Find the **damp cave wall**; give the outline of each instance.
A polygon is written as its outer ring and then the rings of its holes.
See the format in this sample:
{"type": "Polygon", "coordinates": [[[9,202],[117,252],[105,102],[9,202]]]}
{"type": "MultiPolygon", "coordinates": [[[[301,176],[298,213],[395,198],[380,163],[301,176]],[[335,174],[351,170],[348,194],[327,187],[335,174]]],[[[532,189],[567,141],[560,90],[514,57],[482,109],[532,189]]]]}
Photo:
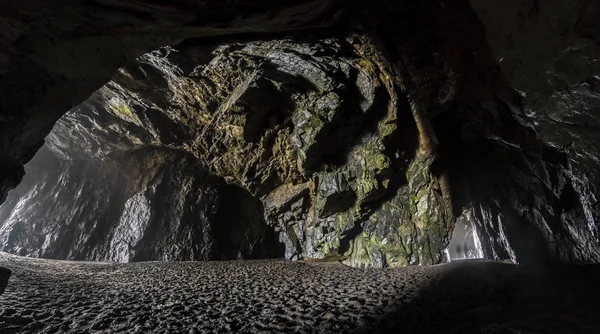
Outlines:
{"type": "MultiPolygon", "coordinates": [[[[170,51],[164,48],[141,58],[142,75],[131,66],[98,91],[107,99],[92,98],[84,104],[94,103],[128,121],[129,138],[112,146],[107,152],[146,144],[188,152],[215,175],[248,191],[263,202],[266,219],[278,232],[288,257],[339,259],[353,265],[395,265],[440,263],[454,219],[466,207],[473,208],[485,255],[493,259],[509,259],[523,263],[555,261],[590,262],[598,261],[598,167],[596,147],[597,99],[597,30],[592,19],[599,7],[592,0],[569,3],[554,1],[523,1],[508,9],[494,1],[426,1],[414,3],[380,1],[366,9],[351,2],[342,15],[328,16],[340,4],[325,2],[307,15],[321,18],[320,24],[337,20],[352,22],[341,37],[328,37],[327,27],[307,40],[311,33],[249,43],[254,35],[238,43],[222,44],[219,58],[210,53],[219,47],[193,51],[193,39],[170,51]],[[208,121],[215,126],[199,134],[195,127],[208,121]],[[256,157],[249,163],[235,160],[235,156],[256,157]],[[164,95],[181,99],[167,102],[155,97],[164,95]],[[342,158],[328,159],[332,152],[344,152],[342,158]],[[332,138],[343,138],[343,145],[330,144],[332,138]],[[277,109],[267,102],[277,101],[277,109]]],[[[47,104],[55,113],[29,112],[4,115],[3,126],[10,128],[3,144],[4,193],[18,183],[20,167],[35,150],[35,129],[44,129],[66,110],[67,103],[47,104]],[[18,135],[15,119],[29,120],[25,123],[27,136],[18,135]]],[[[45,39],[19,27],[24,18],[11,16],[8,20],[15,34],[29,36],[33,50],[45,39]]],[[[15,94],[3,96],[3,115],[21,102],[15,94]]],[[[37,74],[14,69],[3,74],[14,82],[37,74]]],[[[279,7],[273,7],[272,18],[263,22],[264,26],[286,21],[279,7]]],[[[37,65],[52,67],[52,77],[63,70],[38,61],[37,65]]],[[[32,58],[8,58],[20,65],[32,58]]],[[[70,125],[91,126],[80,119],[70,125]]],[[[59,42],[54,50],[70,50],[59,42]]],[[[75,130],[68,135],[86,139],[75,130]]],[[[70,86],[61,86],[61,91],[74,91],[70,86]]],[[[104,66],[114,69],[119,61],[104,66]]],[[[339,26],[330,34],[339,35],[339,26]]],[[[106,43],[112,47],[123,41],[106,43]]]]}
{"type": "MultiPolygon", "coordinates": [[[[250,193],[262,201],[264,218],[277,233],[286,258],[343,260],[352,265],[378,266],[441,262],[448,228],[433,231],[436,225],[418,227],[411,219],[426,212],[417,213],[417,200],[427,200],[425,191],[417,196],[409,196],[410,183],[404,173],[419,173],[417,164],[408,170],[410,158],[417,146],[417,132],[407,101],[398,108],[389,106],[392,100],[378,76],[377,65],[357,55],[345,39],[328,39],[302,42],[286,39],[199,47],[192,44],[179,49],[163,48],[141,57],[135,65],[121,69],[108,84],[93,94],[90,99],[61,118],[47,138],[44,149],[67,161],[89,161],[91,165],[140,155],[147,150],[169,149],[206,168],[206,172],[250,193]],[[433,228],[428,236],[420,228],[433,228]],[[437,243],[429,244],[429,237],[437,243]]],[[[123,215],[132,210],[131,225],[138,225],[134,215],[145,216],[145,210],[126,205],[132,200],[145,202],[131,191],[118,202],[124,202],[123,215]]],[[[120,168],[123,173],[132,170],[136,174],[147,175],[156,163],[150,154],[139,166],[120,168]],[[137,172],[140,168],[151,163],[149,172],[137,172]]],[[[93,202],[73,202],[64,197],[56,206],[64,206],[67,212],[89,208],[93,202]]],[[[245,202],[239,198],[217,206],[223,210],[245,210],[245,202]]],[[[5,205],[7,211],[14,215],[4,227],[8,231],[14,228],[12,223],[22,214],[5,205]]],[[[120,231],[128,218],[113,221],[104,229],[120,231]]],[[[59,175],[73,173],[61,166],[52,172],[60,180],[59,175]]],[[[413,182],[419,187],[427,187],[429,179],[420,178],[413,182]]],[[[177,218],[177,214],[163,215],[164,225],[177,218]]],[[[227,228],[233,234],[245,234],[238,226],[227,228]]],[[[148,198],[163,198],[158,193],[146,190],[148,198]]],[[[67,246],[68,251],[79,252],[80,245],[67,246]]],[[[148,225],[147,234],[161,227],[148,225]]],[[[163,210],[161,203],[151,204],[157,210],[163,210]]],[[[109,234],[106,238],[112,240],[121,238],[109,234]]],[[[11,245],[4,249],[14,252],[16,248],[11,245]]],[[[40,203],[46,208],[52,207],[51,203],[40,203]]],[[[37,188],[32,187],[25,191],[36,192],[37,188]]],[[[35,232],[45,239],[45,232],[35,232]]],[[[164,161],[169,167],[173,160],[164,161]]],[[[16,194],[10,201],[18,201],[16,194]]]]}
{"type": "Polygon", "coordinates": [[[72,260],[128,262],[155,260],[165,261],[246,259],[279,257],[280,249],[272,229],[267,226],[262,216],[262,204],[242,189],[229,185],[212,175],[187,156],[167,150],[145,149],[127,153],[125,157],[110,157],[103,161],[88,159],[62,160],[48,146],[44,146],[28,164],[26,176],[18,187],[9,193],[7,200],[0,208],[0,218],[3,222],[0,232],[2,251],[24,256],[72,260]]]}

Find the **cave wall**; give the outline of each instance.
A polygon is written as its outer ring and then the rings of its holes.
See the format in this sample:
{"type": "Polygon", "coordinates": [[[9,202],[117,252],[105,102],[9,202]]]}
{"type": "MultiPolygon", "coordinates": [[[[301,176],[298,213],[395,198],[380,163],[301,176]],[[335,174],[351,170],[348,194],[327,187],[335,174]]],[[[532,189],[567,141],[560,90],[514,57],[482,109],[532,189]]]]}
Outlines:
{"type": "MultiPolygon", "coordinates": [[[[264,203],[265,219],[278,230],[288,257],[340,259],[354,266],[441,262],[454,217],[471,207],[486,257],[528,263],[552,261],[585,262],[598,261],[598,193],[597,110],[597,27],[593,18],[599,7],[592,1],[520,1],[512,7],[497,1],[377,1],[365,5],[360,2],[293,2],[283,7],[267,2],[247,2],[248,9],[271,8],[270,14],[263,17],[250,9],[248,16],[234,19],[222,13],[234,13],[238,4],[189,10],[191,29],[176,28],[188,19],[180,17],[183,1],[170,6],[172,16],[154,13],[155,5],[143,8],[131,4],[103,6],[104,11],[124,12],[113,22],[83,22],[100,27],[95,35],[81,34],[70,48],[66,37],[75,25],[39,34],[45,23],[34,17],[32,31],[22,29],[23,11],[18,10],[7,19],[17,37],[26,30],[25,38],[8,38],[10,71],[4,73],[2,107],[1,175],[0,190],[3,194],[19,182],[22,167],[63,111],[104,82],[104,86],[56,125],[63,128],[47,144],[58,156],[68,156],[70,147],[83,147],[74,153],[101,159],[109,154],[148,146],[173,149],[190,155],[217,176],[248,191],[264,203]],[[132,9],[137,13],[151,11],[155,22],[147,28],[155,33],[131,43],[144,47],[100,66],[101,72],[78,71],[76,77],[66,76],[68,85],[55,86],[66,70],[51,63],[71,50],[97,48],[106,31],[131,15],[132,9]],[[175,48],[159,48],[117,72],[107,84],[109,73],[144,48],[192,37],[227,35],[227,44],[216,38],[189,39],[175,48]],[[18,88],[38,77],[49,78],[32,91],[18,88]],[[52,52],[42,52],[49,36],[59,36],[52,52]],[[46,96],[64,96],[51,88],[72,94],[71,99],[44,101],[46,96]],[[95,85],[82,85],[84,75],[90,75],[95,85]],[[209,12],[213,20],[193,20],[209,12]],[[334,21],[341,23],[330,29],[319,29],[334,21]],[[41,62],[32,61],[31,54],[41,53],[41,62]],[[85,132],[91,127],[100,129],[91,136],[85,132]],[[104,119],[109,114],[121,120],[115,122],[104,119]],[[288,30],[311,28],[291,35],[288,30]],[[49,112],[38,110],[42,103],[49,112]],[[16,94],[21,89],[31,95],[16,94]],[[76,146],[68,138],[78,138],[76,146]]],[[[118,39],[102,42],[113,52],[146,22],[143,14],[119,30],[118,39]]],[[[75,0],[71,18],[55,11],[47,11],[58,22],[78,21],[88,9],[75,0]]],[[[85,53],[72,56],[83,62],[85,53]]],[[[107,13],[99,10],[96,20],[107,13]]]]}
{"type": "MultiPolygon", "coordinates": [[[[524,158],[517,175],[513,178],[510,192],[519,216],[530,222],[539,232],[538,242],[549,244],[549,251],[563,260],[574,262],[597,262],[600,258],[599,247],[600,205],[598,201],[600,170],[598,144],[599,140],[598,121],[600,114],[600,61],[598,63],[600,30],[596,19],[600,13],[600,5],[594,1],[535,1],[521,2],[512,6],[503,6],[498,3],[474,0],[470,2],[482,23],[494,58],[510,85],[519,93],[522,105],[519,115],[520,122],[527,124],[544,146],[538,154],[524,158]],[[535,179],[524,180],[523,175],[535,175],[535,179]],[[531,203],[531,208],[524,208],[522,203],[531,203]]],[[[488,229],[498,223],[493,221],[495,208],[484,214],[489,217],[481,222],[488,229]]],[[[516,229],[515,234],[523,234],[516,229]]]]}
{"type": "MultiPolygon", "coordinates": [[[[474,207],[478,232],[483,235],[482,244],[486,258],[509,259],[521,263],[536,264],[555,261],[578,262],[593,262],[598,260],[597,214],[589,208],[596,205],[593,175],[598,175],[595,169],[584,168],[589,178],[582,180],[575,172],[573,156],[584,152],[573,154],[547,140],[531,114],[526,93],[519,91],[511,82],[515,77],[503,74],[502,57],[496,58],[497,49],[490,48],[485,31],[494,31],[501,36],[497,41],[504,42],[503,33],[517,27],[542,26],[558,20],[553,16],[559,13],[579,28],[563,30],[562,51],[556,52],[563,56],[577,45],[580,55],[594,54],[589,37],[594,36],[593,21],[586,18],[595,7],[591,2],[582,1],[566,14],[556,7],[548,19],[532,19],[519,14],[515,17],[506,15],[501,2],[478,2],[494,19],[480,18],[482,11],[467,1],[421,1],[394,5],[387,2],[359,14],[369,32],[379,37],[377,46],[391,63],[393,82],[407,94],[419,131],[422,155],[429,158],[432,174],[438,174],[442,190],[448,186],[455,217],[460,215],[465,207],[474,207]],[[402,21],[391,19],[407,12],[413,14],[402,21]],[[588,40],[582,41],[580,30],[585,32],[588,40]],[[502,21],[507,27],[495,25],[502,21]]],[[[563,106],[581,114],[594,110],[593,104],[582,105],[571,100],[563,106]]],[[[557,2],[534,2],[519,2],[523,7],[534,3],[541,7],[556,6],[557,2]]],[[[581,133],[581,142],[594,141],[594,135],[581,133]]],[[[515,54],[527,54],[528,44],[524,43],[515,54]]],[[[539,75],[535,68],[528,73],[539,75]]],[[[588,152],[583,156],[595,156],[588,152]]]]}
{"type": "MultiPolygon", "coordinates": [[[[144,55],[134,64],[120,69],[107,84],[60,119],[47,139],[46,149],[62,159],[90,161],[111,161],[116,156],[127,157],[138,150],[167,149],[189,157],[218,177],[253,194],[252,198],[232,197],[231,206],[245,208],[244,202],[260,199],[264,206],[264,218],[278,233],[286,258],[341,260],[354,266],[375,266],[441,263],[444,259],[444,251],[452,225],[452,218],[446,207],[429,198],[432,178],[420,168],[425,162],[413,158],[418,148],[418,131],[407,100],[386,82],[381,65],[362,55],[372,45],[361,37],[323,39],[317,37],[305,41],[286,39],[202,46],[190,41],[177,48],[165,47],[144,55]]],[[[121,258],[112,254],[123,245],[118,234],[135,234],[135,229],[172,237],[165,245],[182,242],[172,233],[161,233],[161,227],[182,213],[172,213],[161,204],[146,204],[148,199],[169,201],[180,196],[174,189],[167,195],[149,187],[143,192],[132,192],[116,211],[122,214],[108,245],[113,259],[161,258],[152,252],[169,254],[174,251],[162,251],[160,241],[147,242],[136,248],[137,253],[151,255],[136,257],[127,253],[121,258]],[[146,217],[151,206],[166,211],[157,226],[151,226],[146,217]]],[[[193,204],[203,213],[211,206],[206,195],[193,204]]],[[[187,194],[186,178],[173,176],[178,183],[169,188],[183,187],[187,194]]],[[[254,231],[232,226],[229,233],[245,235],[254,231]]],[[[60,165],[53,174],[74,173],[60,165]]],[[[82,202],[69,208],[89,207],[82,202]]],[[[99,205],[111,213],[107,203],[99,205]]]]}
{"type": "Polygon", "coordinates": [[[192,158],[170,150],[142,149],[129,153],[125,156],[111,156],[102,161],[93,159],[62,159],[47,146],[43,147],[26,167],[27,173],[22,183],[10,193],[7,200],[0,208],[0,241],[2,251],[27,256],[61,259],[129,262],[147,260],[218,260],[278,257],[280,252],[274,233],[266,224],[262,215],[262,204],[242,189],[227,184],[204,169],[192,158]]]}
{"type": "Polygon", "coordinates": [[[260,35],[268,33],[329,26],[335,19],[341,3],[332,0],[294,1],[254,0],[228,3],[184,0],[171,1],[167,4],[159,4],[153,1],[65,0],[59,4],[43,0],[32,0],[26,3],[0,0],[0,102],[0,202],[3,202],[8,191],[18,185],[24,174],[23,166],[34,156],[57,121],[66,111],[87,99],[89,95],[107,82],[117,69],[145,53],[165,45],[173,45],[191,37],[214,37],[248,33],[260,35]]]}

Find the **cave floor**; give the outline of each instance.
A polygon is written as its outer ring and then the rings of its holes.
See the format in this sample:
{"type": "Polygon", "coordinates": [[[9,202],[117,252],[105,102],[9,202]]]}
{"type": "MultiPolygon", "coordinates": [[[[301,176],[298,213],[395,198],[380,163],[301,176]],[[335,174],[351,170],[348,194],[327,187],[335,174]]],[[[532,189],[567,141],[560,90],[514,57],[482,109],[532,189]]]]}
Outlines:
{"type": "Polygon", "coordinates": [[[391,332],[420,333],[600,333],[600,270],[597,265],[557,267],[535,270],[509,264],[480,261],[458,261],[446,265],[379,270],[350,268],[339,264],[305,263],[280,260],[215,262],[148,262],[125,264],[78,262],[31,259],[0,253],[0,265],[14,271],[5,293],[0,298],[0,333],[295,333],[391,332]]]}

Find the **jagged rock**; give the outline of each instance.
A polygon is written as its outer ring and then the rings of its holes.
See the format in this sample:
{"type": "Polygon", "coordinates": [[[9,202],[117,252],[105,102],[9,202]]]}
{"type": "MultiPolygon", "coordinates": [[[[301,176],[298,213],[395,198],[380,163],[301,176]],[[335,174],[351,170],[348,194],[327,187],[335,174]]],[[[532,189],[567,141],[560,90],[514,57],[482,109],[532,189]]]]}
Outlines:
{"type": "MultiPolygon", "coordinates": [[[[68,161],[94,161],[111,166],[144,147],[155,147],[189,153],[188,165],[192,156],[214,175],[245,189],[263,201],[265,218],[278,232],[287,258],[340,259],[357,266],[379,266],[441,262],[451,225],[451,217],[443,216],[432,201],[428,212],[419,212],[416,206],[398,216],[396,206],[383,205],[391,196],[408,208],[411,194],[397,190],[409,174],[407,157],[413,156],[415,147],[399,140],[406,133],[415,135],[414,122],[398,123],[411,117],[407,105],[400,110],[390,105],[392,98],[379,77],[382,68],[356,52],[344,54],[342,50],[356,48],[344,39],[327,39],[306,43],[283,39],[277,40],[198,47],[192,44],[179,48],[163,48],[140,57],[136,64],[121,69],[110,82],[60,120],[48,138],[46,150],[68,161]],[[417,215],[441,215],[430,224],[442,224],[439,229],[415,223],[417,215]],[[399,222],[377,218],[371,220],[369,229],[362,231],[364,223],[370,217],[402,217],[399,222]],[[379,240],[370,243],[355,241],[362,239],[379,240]]],[[[9,202],[3,208],[6,219],[3,230],[8,242],[4,249],[16,253],[50,257],[109,259],[121,261],[163,258],[214,258],[206,243],[193,255],[177,255],[188,252],[189,246],[175,246],[181,243],[193,243],[200,235],[182,237],[172,224],[196,211],[210,221],[211,204],[221,209],[225,204],[209,202],[219,196],[212,195],[214,181],[207,181],[197,190],[189,190],[188,174],[178,172],[163,177],[174,181],[170,192],[160,193],[153,181],[147,181],[112,202],[117,208],[107,209],[104,202],[69,204],[66,198],[54,204],[86,213],[89,206],[100,207],[111,232],[98,245],[88,246],[84,255],[79,245],[64,246],[64,254],[49,252],[46,232],[33,232],[37,223],[39,230],[56,230],[43,222],[36,223],[24,213],[12,213],[9,202]],[[161,203],[170,197],[171,201],[198,193],[205,194],[196,202],[186,202],[195,209],[171,211],[161,203]],[[39,242],[23,240],[39,233],[39,242]],[[13,230],[22,225],[25,232],[18,234],[13,230]],[[185,187],[180,195],[176,187],[185,187]]],[[[250,221],[248,232],[237,232],[262,240],[266,235],[250,221]]],[[[163,167],[155,162],[154,168],[180,169],[177,159],[163,158],[163,167]]],[[[122,171],[126,179],[106,188],[129,182],[140,176],[122,171]]],[[[420,181],[418,188],[430,189],[428,178],[420,181]]],[[[204,222],[197,227],[203,234],[210,234],[204,222]]],[[[214,247],[225,247],[222,239],[216,238],[214,247]]],[[[81,216],[68,221],[101,219],[81,216]]],[[[143,161],[153,161],[152,155],[141,154],[143,161]]],[[[235,207],[242,208],[244,203],[232,202],[235,207]]],[[[61,188],[59,175],[53,175],[61,188]]]]}
{"type": "MultiPolygon", "coordinates": [[[[385,266],[442,263],[455,218],[469,207],[485,257],[522,263],[599,261],[598,184],[599,167],[597,146],[598,86],[597,40],[599,35],[594,19],[599,7],[592,1],[526,1],[509,8],[487,1],[441,1],[309,2],[275,6],[268,1],[248,3],[249,15],[235,15],[239,4],[211,7],[214,20],[205,21],[196,4],[176,2],[165,12],[154,5],[142,6],[126,1],[123,5],[103,4],[101,12],[86,21],[85,15],[98,1],[85,4],[72,0],[74,7],[65,12],[47,11],[45,20],[18,10],[0,22],[6,29],[0,44],[11,46],[0,57],[1,86],[0,197],[16,185],[23,173],[22,168],[60,113],[99,85],[105,85],[58,121],[43,150],[63,161],[64,180],[74,179],[80,165],[97,165],[112,172],[72,182],[74,188],[107,180],[95,195],[99,199],[69,206],[64,195],[56,217],[74,213],[84,221],[100,220],[83,216],[91,208],[112,213],[106,219],[123,238],[104,236],[101,254],[121,260],[136,258],[138,253],[153,258],[178,253],[179,232],[166,233],[142,251],[133,246],[144,242],[138,230],[153,230],[147,212],[165,203],[165,196],[197,204],[197,215],[207,215],[214,209],[192,199],[197,193],[220,199],[219,189],[227,183],[237,188],[236,207],[249,200],[257,212],[248,224],[236,225],[234,239],[245,249],[275,230],[288,258],[339,260],[354,266],[385,266]],[[164,170],[174,189],[162,194],[149,172],[121,170],[127,156],[165,150],[178,157],[154,164],[149,155],[139,170],[164,170]],[[137,58],[107,80],[109,71],[157,43],[171,44],[186,37],[236,34],[234,39],[190,39],[175,47],[160,47],[137,58]],[[114,51],[127,42],[121,23],[138,33],[150,15],[156,21],[144,29],[167,28],[166,34],[142,34],[126,51],[114,51]],[[91,53],[99,68],[63,64],[70,49],[78,60],[91,53]],[[301,27],[320,27],[337,20],[343,23],[331,30],[312,30],[293,34],[263,35],[301,27]],[[112,30],[108,41],[104,31],[69,39],[67,32],[96,26],[112,30]],[[105,201],[108,186],[128,189],[117,201],[105,201]],[[125,175],[147,175],[133,187],[125,175]],[[248,226],[261,226],[265,232],[250,236],[248,226]],[[123,13],[104,23],[103,14],[123,13]],[[183,21],[199,29],[180,29],[183,21]],[[186,170],[179,158],[196,167],[186,170]],[[101,43],[107,52],[91,51],[101,43]],[[32,82],[40,83],[35,90],[25,89],[32,82]],[[44,40],[57,37],[51,48],[44,40]],[[42,115],[38,110],[42,105],[50,111],[42,115]],[[266,7],[273,10],[266,14],[257,13],[266,7]],[[124,177],[110,177],[118,169],[124,177]],[[202,183],[196,174],[209,175],[202,183]],[[59,27],[54,22],[76,22],[59,27]],[[31,19],[36,25],[23,27],[31,19]]],[[[2,226],[9,250],[40,255],[48,249],[45,236],[57,235],[57,222],[19,219],[18,190],[0,212],[10,220],[2,226]]],[[[161,227],[189,213],[181,207],[165,205],[161,227]]],[[[27,180],[19,195],[33,203],[50,203],[36,197],[36,187],[27,180]]],[[[60,183],[62,178],[30,165],[29,170],[60,183]]],[[[208,254],[209,243],[204,241],[194,254],[208,254]]],[[[94,258],[97,246],[86,246],[86,257],[94,258]]],[[[30,13],[43,12],[46,3],[37,3],[30,13]]],[[[74,240],[89,240],[87,227],[74,240]]],[[[226,246],[228,237],[221,235],[217,244],[226,246]]]]}
{"type": "Polygon", "coordinates": [[[337,18],[336,13],[341,5],[333,1],[292,1],[285,3],[257,1],[224,4],[178,0],[165,5],[144,1],[69,0],[61,7],[42,0],[34,0],[26,5],[4,2],[0,6],[0,112],[0,202],[4,202],[6,194],[19,183],[24,173],[22,166],[33,157],[56,122],[68,109],[86,100],[90,94],[106,83],[117,69],[140,56],[161,46],[176,44],[189,38],[219,36],[243,33],[263,34],[278,31],[292,31],[297,29],[330,26],[337,18]]]}
{"type": "Polygon", "coordinates": [[[5,290],[6,286],[7,287],[9,280],[10,277],[12,273],[12,271],[6,268],[0,267],[0,295],[2,295],[5,290]]]}
{"type": "Polygon", "coordinates": [[[343,212],[351,208],[354,204],[356,200],[356,196],[350,187],[344,175],[336,173],[327,173],[320,176],[316,199],[316,204],[319,218],[324,218],[336,213],[343,212]]]}
{"type": "Polygon", "coordinates": [[[0,209],[0,219],[4,222],[0,228],[1,250],[17,254],[47,258],[125,262],[147,260],[214,260],[279,257],[279,249],[273,233],[264,222],[262,204],[242,189],[229,185],[212,175],[196,162],[194,158],[171,150],[141,149],[124,157],[115,157],[103,162],[92,160],[60,160],[45,146],[28,165],[28,172],[24,180],[9,196],[7,201],[0,209]]]}
{"type": "Polygon", "coordinates": [[[539,141],[532,139],[507,141],[515,147],[510,150],[515,162],[510,166],[502,167],[512,180],[506,180],[501,195],[489,209],[479,207],[481,227],[493,239],[486,248],[489,257],[503,257],[508,253],[511,258],[525,260],[529,254],[542,252],[545,258],[570,262],[600,261],[600,254],[597,246],[600,242],[598,193],[600,181],[600,166],[598,162],[598,118],[600,114],[600,94],[597,89],[600,75],[600,63],[591,60],[597,58],[599,30],[595,18],[600,12],[600,6],[595,1],[567,2],[553,0],[524,2],[510,8],[492,2],[472,0],[472,4],[484,27],[494,58],[511,86],[519,92],[523,106],[522,110],[514,110],[518,121],[534,131],[539,141]],[[531,155],[532,146],[543,146],[531,155]]]}

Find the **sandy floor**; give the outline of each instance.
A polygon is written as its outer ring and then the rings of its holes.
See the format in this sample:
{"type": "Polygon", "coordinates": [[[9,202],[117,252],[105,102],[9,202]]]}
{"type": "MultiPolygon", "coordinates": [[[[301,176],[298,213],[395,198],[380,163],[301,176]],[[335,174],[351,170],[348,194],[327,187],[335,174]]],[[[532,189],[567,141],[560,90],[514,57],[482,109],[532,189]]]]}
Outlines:
{"type": "Polygon", "coordinates": [[[416,333],[600,333],[600,269],[593,267],[574,267],[533,272],[513,265],[481,262],[464,262],[432,267],[417,267],[382,270],[364,270],[348,268],[341,265],[296,263],[284,261],[256,261],[164,263],[100,264],[28,259],[0,253],[0,265],[14,271],[5,293],[0,298],[0,333],[296,333],[392,332],[416,333]]]}

